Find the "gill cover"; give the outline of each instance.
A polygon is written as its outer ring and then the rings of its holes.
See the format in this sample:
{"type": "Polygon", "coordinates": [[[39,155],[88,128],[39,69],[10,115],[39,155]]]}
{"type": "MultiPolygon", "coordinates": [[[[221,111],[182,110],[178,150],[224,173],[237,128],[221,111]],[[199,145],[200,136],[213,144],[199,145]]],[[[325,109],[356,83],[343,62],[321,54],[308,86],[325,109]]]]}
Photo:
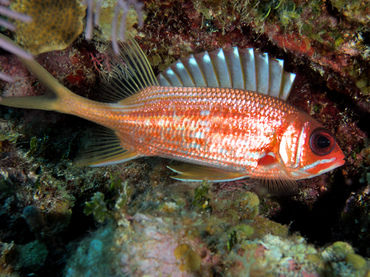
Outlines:
{"type": "Polygon", "coordinates": [[[281,140],[279,146],[279,153],[282,160],[284,164],[287,168],[293,169],[298,168],[300,160],[302,149],[306,139],[306,132],[308,128],[308,123],[306,122],[301,123],[301,121],[297,120],[297,116],[293,114],[289,114],[283,126],[284,133],[282,135],[281,140]]]}

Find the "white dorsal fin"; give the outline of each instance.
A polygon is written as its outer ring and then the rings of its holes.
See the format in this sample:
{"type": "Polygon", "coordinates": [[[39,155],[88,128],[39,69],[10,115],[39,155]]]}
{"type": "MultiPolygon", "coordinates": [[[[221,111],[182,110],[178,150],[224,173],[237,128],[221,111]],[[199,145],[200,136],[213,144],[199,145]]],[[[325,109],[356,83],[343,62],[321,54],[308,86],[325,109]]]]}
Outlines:
{"type": "Polygon", "coordinates": [[[241,56],[241,68],[243,72],[244,78],[244,89],[250,91],[257,91],[257,84],[256,69],[256,65],[254,49],[250,48],[246,49],[239,49],[239,52],[241,56]]]}
{"type": "Polygon", "coordinates": [[[206,86],[211,87],[219,87],[218,77],[216,73],[210,56],[208,52],[207,51],[202,53],[194,55],[195,60],[196,60],[204,78],[206,83],[206,86]]]}
{"type": "Polygon", "coordinates": [[[256,57],[256,67],[257,87],[257,92],[264,94],[269,95],[270,84],[269,63],[268,53],[263,53],[261,54],[257,54],[256,57]]]}
{"type": "Polygon", "coordinates": [[[286,100],[290,93],[295,76],[295,74],[286,72],[283,69],[284,61],[279,59],[270,59],[267,53],[257,53],[253,48],[245,49],[239,49],[237,46],[223,50],[219,49],[209,53],[207,51],[196,55],[192,55],[182,60],[177,61],[163,72],[157,76],[159,84],[163,86],[183,86],[216,87],[242,89],[250,91],[254,91],[286,100]]]}
{"type": "Polygon", "coordinates": [[[189,73],[195,86],[204,87],[206,86],[206,81],[204,76],[194,56],[192,55],[191,55],[181,61],[184,65],[189,73]]]}
{"type": "Polygon", "coordinates": [[[224,50],[225,56],[228,57],[226,60],[229,71],[230,78],[231,82],[231,87],[235,88],[236,89],[244,89],[244,79],[243,72],[244,71],[240,70],[241,66],[241,60],[239,56],[238,49],[237,47],[233,47],[224,50]]]}
{"type": "Polygon", "coordinates": [[[283,74],[284,73],[283,68],[284,61],[282,60],[274,59],[270,59],[269,65],[269,69],[270,83],[275,85],[270,86],[270,90],[269,95],[276,97],[278,97],[282,94],[282,90],[283,74]]]}

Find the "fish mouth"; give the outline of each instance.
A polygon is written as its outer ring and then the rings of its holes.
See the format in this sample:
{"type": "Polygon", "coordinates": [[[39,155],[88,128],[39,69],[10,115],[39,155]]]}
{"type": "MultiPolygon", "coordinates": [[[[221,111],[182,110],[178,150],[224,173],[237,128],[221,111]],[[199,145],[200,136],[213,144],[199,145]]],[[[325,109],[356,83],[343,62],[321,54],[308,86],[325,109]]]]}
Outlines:
{"type": "Polygon", "coordinates": [[[324,161],[326,162],[320,161],[322,162],[318,161],[317,162],[306,167],[301,169],[300,172],[305,174],[306,176],[302,177],[304,176],[302,174],[301,178],[305,178],[309,179],[315,177],[333,170],[341,166],[345,163],[345,159],[344,161],[345,156],[343,155],[338,156],[340,157],[333,157],[329,160],[324,161]],[[318,166],[322,168],[317,170],[314,169],[318,166]]]}
{"type": "Polygon", "coordinates": [[[345,156],[342,152],[341,155],[338,155],[340,156],[336,158],[337,162],[336,160],[335,165],[334,169],[336,167],[339,167],[345,164],[345,156]]]}
{"type": "Polygon", "coordinates": [[[343,157],[342,159],[338,160],[336,168],[337,167],[339,167],[345,164],[345,161],[343,157]]]}
{"type": "Polygon", "coordinates": [[[322,174],[333,170],[343,165],[344,165],[345,161],[344,158],[344,154],[343,157],[336,158],[335,160],[329,163],[327,168],[319,171],[318,173],[311,177],[317,176],[322,174]]]}

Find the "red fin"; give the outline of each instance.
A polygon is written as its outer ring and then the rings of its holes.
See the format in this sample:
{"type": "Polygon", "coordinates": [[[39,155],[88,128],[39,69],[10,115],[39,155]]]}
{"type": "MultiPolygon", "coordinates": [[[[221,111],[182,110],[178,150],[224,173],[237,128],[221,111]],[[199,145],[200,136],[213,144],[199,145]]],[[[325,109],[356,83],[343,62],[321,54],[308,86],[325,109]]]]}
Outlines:
{"type": "Polygon", "coordinates": [[[278,163],[278,161],[275,154],[273,152],[269,152],[261,158],[259,159],[258,164],[260,166],[270,166],[278,163]]]}

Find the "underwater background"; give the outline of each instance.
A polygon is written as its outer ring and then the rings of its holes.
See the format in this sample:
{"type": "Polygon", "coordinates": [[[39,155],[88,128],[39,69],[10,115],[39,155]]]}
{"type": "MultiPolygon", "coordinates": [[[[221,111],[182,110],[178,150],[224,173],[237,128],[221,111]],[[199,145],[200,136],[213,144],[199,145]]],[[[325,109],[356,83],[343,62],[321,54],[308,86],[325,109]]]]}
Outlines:
{"type": "MultiPolygon", "coordinates": [[[[218,184],[180,182],[170,178],[173,173],[166,167],[174,161],[152,157],[140,159],[113,166],[96,168],[75,167],[72,163],[92,133],[94,124],[72,116],[51,112],[0,107],[0,276],[370,276],[370,123],[370,1],[326,1],[280,0],[267,1],[211,0],[134,1],[112,0],[94,1],[64,0],[14,0],[1,2],[1,7],[32,16],[33,22],[14,21],[15,30],[1,28],[1,33],[10,37],[35,56],[36,60],[66,87],[79,95],[93,99],[100,99],[101,75],[105,69],[112,36],[112,26],[121,20],[146,54],[156,74],[177,60],[188,55],[232,46],[256,48],[284,61],[285,70],[297,74],[288,102],[314,117],[333,133],[346,157],[345,165],[321,176],[297,182],[299,189],[297,195],[272,197],[258,193],[258,181],[248,179],[218,184]],[[90,28],[88,22],[92,18],[86,15],[86,6],[96,14],[100,11],[100,25],[90,28]],[[131,8],[126,14],[119,5],[131,8]],[[120,18],[113,18],[117,10],[120,18]]],[[[27,71],[16,57],[0,49],[0,71],[12,77],[13,82],[0,81],[1,96],[41,95],[46,91],[35,77],[27,71]]]]}

